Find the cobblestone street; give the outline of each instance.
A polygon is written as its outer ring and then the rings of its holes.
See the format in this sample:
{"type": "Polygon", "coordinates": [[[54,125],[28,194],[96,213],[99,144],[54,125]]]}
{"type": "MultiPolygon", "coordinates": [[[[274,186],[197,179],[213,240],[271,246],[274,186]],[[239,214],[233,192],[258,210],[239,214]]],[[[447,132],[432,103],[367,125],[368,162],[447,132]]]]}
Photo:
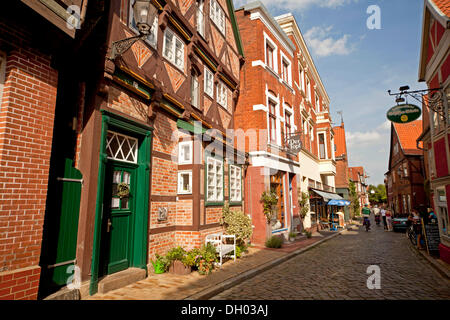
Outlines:
{"type": "Polygon", "coordinates": [[[261,274],[212,298],[225,300],[240,299],[246,300],[271,299],[278,300],[285,299],[291,300],[366,299],[417,299],[421,300],[432,299],[450,299],[450,281],[443,277],[436,271],[414,251],[404,233],[384,232],[383,227],[372,224],[372,230],[367,232],[360,227],[353,227],[352,231],[347,232],[261,274]],[[378,265],[381,270],[381,289],[369,290],[366,284],[369,276],[366,272],[369,265],[378,265]]]}

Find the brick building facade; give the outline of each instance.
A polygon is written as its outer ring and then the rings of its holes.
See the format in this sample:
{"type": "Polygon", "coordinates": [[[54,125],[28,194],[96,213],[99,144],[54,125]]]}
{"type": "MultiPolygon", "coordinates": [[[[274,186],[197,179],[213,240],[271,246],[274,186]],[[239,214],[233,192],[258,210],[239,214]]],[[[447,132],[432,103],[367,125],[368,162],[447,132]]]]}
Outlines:
{"type": "Polygon", "coordinates": [[[356,192],[358,196],[360,207],[360,211],[365,204],[370,204],[369,200],[368,191],[367,176],[363,167],[349,167],[348,169],[349,173],[349,177],[350,179],[355,185],[356,192]]]}
{"type": "Polygon", "coordinates": [[[450,264],[450,213],[448,209],[448,203],[450,203],[450,124],[449,120],[450,94],[450,8],[448,1],[438,0],[424,0],[424,6],[419,73],[419,81],[426,82],[428,89],[441,89],[437,91],[433,91],[424,99],[423,110],[423,131],[418,140],[423,142],[423,152],[427,174],[425,181],[430,201],[438,217],[441,238],[440,251],[440,258],[450,264]]]}
{"type": "MultiPolygon", "coordinates": [[[[349,189],[349,178],[348,161],[349,157],[346,142],[344,121],[341,121],[341,125],[333,127],[333,130],[335,134],[335,149],[336,171],[335,183],[336,185],[336,192],[342,197],[347,200],[350,200],[349,189]]],[[[345,219],[347,222],[350,218],[350,208],[347,206],[343,208],[345,219]]]]}
{"type": "Polygon", "coordinates": [[[78,275],[81,282],[78,292],[82,297],[102,289],[102,281],[110,275],[133,274],[134,281],[146,276],[156,253],[163,254],[173,247],[181,246],[187,249],[200,246],[207,234],[222,230],[220,219],[224,205],[228,203],[232,210],[244,210],[244,190],[243,181],[246,157],[234,147],[233,117],[239,92],[240,67],[243,60],[239,31],[235,21],[233,2],[228,0],[182,1],[150,1],[158,11],[151,34],[143,40],[138,40],[122,54],[113,58],[113,47],[121,40],[139,34],[132,12],[133,0],[83,2],[62,0],[55,16],[35,17],[48,11],[44,4],[35,5],[30,1],[33,12],[23,4],[15,4],[14,12],[24,12],[21,18],[2,14],[0,41],[0,90],[2,100],[0,114],[0,177],[2,186],[0,231],[0,299],[37,298],[38,291],[41,299],[70,283],[78,275]],[[81,11],[80,29],[67,29],[68,4],[75,4],[81,11]],[[39,25],[39,33],[16,24],[25,17],[30,26],[39,25]]]}
{"type": "Polygon", "coordinates": [[[401,214],[409,214],[413,208],[425,213],[428,205],[424,188],[424,172],[422,156],[422,151],[416,146],[416,140],[422,131],[422,120],[417,120],[410,123],[402,124],[392,123],[391,128],[391,145],[389,163],[389,170],[386,175],[387,183],[387,194],[388,206],[393,210],[394,215],[401,214]]]}
{"type": "Polygon", "coordinates": [[[333,134],[330,124],[328,104],[329,99],[321,82],[294,17],[290,14],[273,18],[261,2],[255,1],[236,10],[237,21],[243,38],[247,39],[244,44],[246,62],[241,71],[241,93],[234,119],[236,128],[242,129],[246,137],[254,137],[246,140],[245,151],[249,153],[250,163],[245,181],[246,189],[252,192],[246,196],[247,201],[246,212],[250,214],[255,227],[252,240],[255,243],[264,243],[271,235],[280,235],[287,238],[290,231],[314,227],[316,210],[312,208],[306,218],[308,222],[302,221],[299,216],[298,196],[301,191],[308,192],[313,188],[334,192],[334,176],[335,172],[334,153],[331,147],[333,134]],[[278,205],[269,223],[265,217],[261,200],[262,192],[273,190],[278,195],[278,205]],[[293,151],[287,147],[287,141],[296,135],[302,142],[301,151],[293,151]],[[319,149],[323,154],[319,157],[319,149]]]}
{"type": "MultiPolygon", "coordinates": [[[[73,62],[71,54],[64,51],[74,45],[75,29],[67,27],[65,18],[60,16],[42,4],[31,1],[2,3],[0,14],[0,185],[2,186],[0,194],[0,299],[37,299],[40,281],[43,269],[40,264],[41,254],[46,249],[42,247],[43,231],[48,199],[47,195],[54,131],[55,114],[60,110],[57,106],[57,96],[60,92],[60,79],[66,75],[65,64],[73,62]]],[[[81,7],[84,1],[71,1],[81,7]]]]}

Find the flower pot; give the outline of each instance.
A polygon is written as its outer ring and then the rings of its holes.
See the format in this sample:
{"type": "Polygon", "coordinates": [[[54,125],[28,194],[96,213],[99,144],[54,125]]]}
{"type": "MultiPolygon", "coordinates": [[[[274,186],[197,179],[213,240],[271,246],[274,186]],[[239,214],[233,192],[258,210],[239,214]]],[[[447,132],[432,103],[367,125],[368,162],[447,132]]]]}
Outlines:
{"type": "Polygon", "coordinates": [[[183,275],[190,274],[192,270],[190,266],[185,266],[181,261],[177,260],[176,260],[170,265],[169,270],[169,272],[175,274],[179,275],[183,275]]]}

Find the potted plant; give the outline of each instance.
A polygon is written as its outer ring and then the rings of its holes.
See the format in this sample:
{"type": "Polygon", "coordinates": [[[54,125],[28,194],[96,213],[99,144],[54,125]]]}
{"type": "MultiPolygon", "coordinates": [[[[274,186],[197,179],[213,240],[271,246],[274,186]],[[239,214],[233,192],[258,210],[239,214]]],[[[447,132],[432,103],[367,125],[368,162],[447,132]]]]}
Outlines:
{"type": "Polygon", "coordinates": [[[167,259],[168,259],[170,263],[169,272],[175,274],[184,275],[188,274],[192,271],[190,263],[187,258],[187,252],[181,247],[175,247],[177,248],[172,248],[167,254],[167,259]]]}
{"type": "Polygon", "coordinates": [[[211,273],[214,268],[214,263],[215,263],[217,259],[216,255],[216,251],[213,245],[209,243],[205,246],[203,246],[200,250],[196,251],[197,254],[195,258],[195,265],[199,273],[199,274],[204,275],[211,273]]]}
{"type": "Polygon", "coordinates": [[[166,271],[169,264],[169,263],[168,259],[164,256],[161,256],[157,254],[155,254],[155,261],[151,261],[152,264],[154,269],[154,273],[157,274],[161,274],[165,272],[166,271]]]}
{"type": "Polygon", "coordinates": [[[267,219],[267,222],[270,224],[273,217],[273,212],[277,211],[278,198],[277,194],[273,191],[265,191],[262,193],[261,200],[262,204],[263,202],[263,211],[267,219]]]}

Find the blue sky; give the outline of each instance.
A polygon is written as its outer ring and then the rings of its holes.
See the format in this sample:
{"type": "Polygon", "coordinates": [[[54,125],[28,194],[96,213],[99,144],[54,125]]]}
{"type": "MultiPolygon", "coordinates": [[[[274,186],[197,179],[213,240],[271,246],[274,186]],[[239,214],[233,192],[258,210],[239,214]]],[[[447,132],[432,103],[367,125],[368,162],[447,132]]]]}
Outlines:
{"type": "MultiPolygon", "coordinates": [[[[275,16],[289,12],[293,13],[299,25],[315,64],[331,100],[330,111],[335,125],[340,125],[340,116],[335,112],[342,110],[346,131],[350,166],[363,166],[370,176],[369,184],[383,184],[384,174],[388,168],[390,133],[390,123],[386,118],[386,111],[395,104],[394,99],[387,94],[387,90],[397,91],[400,86],[408,85],[413,89],[425,89],[425,84],[417,82],[418,74],[423,10],[423,0],[262,0],[271,14],[275,16]],[[381,29],[369,30],[366,22],[370,15],[366,12],[370,5],[377,5],[381,10],[381,29]]],[[[234,0],[236,8],[252,1],[234,0]]]]}

